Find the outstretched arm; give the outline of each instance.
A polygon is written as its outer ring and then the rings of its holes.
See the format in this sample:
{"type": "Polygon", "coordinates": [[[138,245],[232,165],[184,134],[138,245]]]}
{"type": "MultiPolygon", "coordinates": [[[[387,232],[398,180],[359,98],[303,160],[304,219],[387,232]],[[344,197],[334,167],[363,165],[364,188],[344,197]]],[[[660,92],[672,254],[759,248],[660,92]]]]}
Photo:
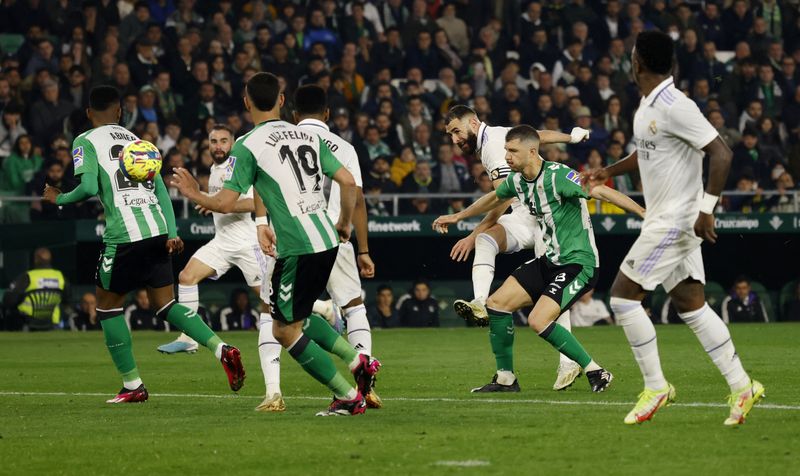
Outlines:
{"type": "Polygon", "coordinates": [[[79,186],[67,193],[63,193],[57,188],[47,185],[42,198],[46,201],[58,205],[64,205],[83,201],[98,194],[98,176],[94,173],[86,172],[80,175],[81,179],[79,186]]]}
{"type": "Polygon", "coordinates": [[[458,223],[459,221],[486,213],[495,208],[502,206],[504,210],[509,204],[511,199],[504,199],[499,197],[495,191],[491,191],[465,209],[460,212],[453,214],[441,216],[434,221],[433,228],[441,233],[446,233],[449,225],[458,223]]]}
{"type": "Polygon", "coordinates": [[[631,213],[637,214],[640,218],[644,219],[645,215],[645,209],[629,197],[622,193],[603,185],[599,185],[591,188],[589,193],[592,198],[609,202],[631,213]]]}
{"type": "Polygon", "coordinates": [[[201,192],[197,182],[187,169],[183,168],[176,168],[171,184],[178,188],[179,192],[185,197],[191,200],[201,207],[213,212],[224,213],[234,213],[240,193],[228,188],[224,188],[214,195],[210,196],[201,192]]]}
{"type": "Polygon", "coordinates": [[[541,144],[562,143],[577,143],[588,140],[590,134],[589,130],[578,127],[574,127],[569,135],[558,131],[546,130],[539,130],[537,131],[539,135],[541,144]]]}

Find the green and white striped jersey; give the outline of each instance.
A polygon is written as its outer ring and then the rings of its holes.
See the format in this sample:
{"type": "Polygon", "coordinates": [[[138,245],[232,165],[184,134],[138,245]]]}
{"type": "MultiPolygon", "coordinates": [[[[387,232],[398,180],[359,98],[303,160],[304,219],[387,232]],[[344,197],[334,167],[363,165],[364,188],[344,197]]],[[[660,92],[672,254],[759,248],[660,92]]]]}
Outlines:
{"type": "Polygon", "coordinates": [[[556,265],[579,264],[595,268],[599,266],[599,256],[596,248],[591,221],[586,202],[587,194],[580,185],[580,177],[577,172],[562,164],[542,160],[542,166],[538,176],[532,182],[525,179],[521,173],[512,172],[495,192],[498,197],[504,199],[518,198],[538,220],[543,232],[547,259],[556,265]]]}
{"type": "Polygon", "coordinates": [[[105,125],[90,130],[80,135],[74,140],[72,153],[75,176],[88,172],[96,174],[98,178],[98,195],[103,206],[106,223],[103,241],[110,244],[118,244],[134,242],[168,233],[167,223],[155,192],[155,181],[150,181],[143,183],[134,182],[125,178],[120,169],[118,157],[125,145],[139,138],[132,133],[119,125],[105,125]]]}
{"type": "Polygon", "coordinates": [[[284,121],[270,120],[259,124],[250,132],[236,141],[229,156],[234,168],[231,178],[225,182],[224,187],[243,194],[252,186],[264,202],[267,208],[276,233],[278,256],[283,257],[317,253],[336,247],[339,243],[338,234],[326,211],[326,201],[323,190],[323,174],[331,178],[342,166],[319,136],[284,121]]]}

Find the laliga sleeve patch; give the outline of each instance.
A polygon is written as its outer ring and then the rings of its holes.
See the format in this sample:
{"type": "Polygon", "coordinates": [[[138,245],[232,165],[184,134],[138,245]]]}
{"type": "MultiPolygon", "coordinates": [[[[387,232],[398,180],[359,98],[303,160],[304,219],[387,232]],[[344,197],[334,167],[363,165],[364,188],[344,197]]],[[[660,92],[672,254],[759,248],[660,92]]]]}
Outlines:
{"type": "Polygon", "coordinates": [[[84,149],[82,145],[72,150],[73,162],[74,168],[78,168],[83,165],[84,159],[84,149]]]}
{"type": "Polygon", "coordinates": [[[573,170],[573,171],[568,172],[566,176],[567,180],[571,181],[576,184],[579,185],[581,184],[580,174],[573,170]]]}

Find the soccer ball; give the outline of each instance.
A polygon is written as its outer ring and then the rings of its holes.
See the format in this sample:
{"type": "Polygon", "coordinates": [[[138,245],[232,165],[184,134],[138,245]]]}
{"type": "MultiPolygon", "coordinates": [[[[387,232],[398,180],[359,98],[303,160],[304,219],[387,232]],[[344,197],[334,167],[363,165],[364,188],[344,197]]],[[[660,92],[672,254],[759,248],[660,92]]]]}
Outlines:
{"type": "Polygon", "coordinates": [[[141,140],[137,140],[127,144],[120,153],[119,158],[120,169],[123,175],[128,179],[135,182],[145,182],[153,180],[160,171],[162,166],[162,158],[159,149],[153,144],[147,141],[141,140]]]}

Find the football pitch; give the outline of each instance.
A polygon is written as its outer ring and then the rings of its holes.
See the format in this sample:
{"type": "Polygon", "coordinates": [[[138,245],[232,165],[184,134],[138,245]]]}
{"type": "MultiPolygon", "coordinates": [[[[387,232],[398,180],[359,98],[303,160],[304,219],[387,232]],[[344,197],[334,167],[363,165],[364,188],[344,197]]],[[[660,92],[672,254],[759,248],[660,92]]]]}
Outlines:
{"type": "Polygon", "coordinates": [[[264,385],[257,358],[256,333],[229,333],[222,337],[241,348],[248,377],[238,396],[231,395],[221,365],[203,347],[196,355],[161,355],[154,350],[173,336],[162,333],[134,333],[134,351],[151,399],[143,404],[105,405],[121,385],[104,345],[102,333],[0,333],[0,474],[291,474],[759,474],[772,475],[795,474],[800,460],[800,370],[800,324],[751,324],[730,327],[746,369],[766,386],[766,399],[753,410],[745,426],[725,428],[727,386],[688,328],[680,325],[658,327],[659,342],[665,374],[677,389],[677,404],[660,411],[652,422],[630,428],[621,422],[641,389],[641,378],[621,329],[606,327],[575,330],[593,357],[616,376],[609,391],[593,395],[584,376],[565,392],[553,392],[557,354],[530,330],[518,327],[514,354],[522,390],[519,394],[469,394],[469,388],[489,382],[494,366],[485,329],[438,329],[375,331],[374,352],[384,362],[377,388],[385,407],[358,417],[313,417],[330,402],[326,390],[306,375],[284,351],[282,386],[288,409],[285,413],[265,414],[252,411],[263,397],[264,385]]]}

